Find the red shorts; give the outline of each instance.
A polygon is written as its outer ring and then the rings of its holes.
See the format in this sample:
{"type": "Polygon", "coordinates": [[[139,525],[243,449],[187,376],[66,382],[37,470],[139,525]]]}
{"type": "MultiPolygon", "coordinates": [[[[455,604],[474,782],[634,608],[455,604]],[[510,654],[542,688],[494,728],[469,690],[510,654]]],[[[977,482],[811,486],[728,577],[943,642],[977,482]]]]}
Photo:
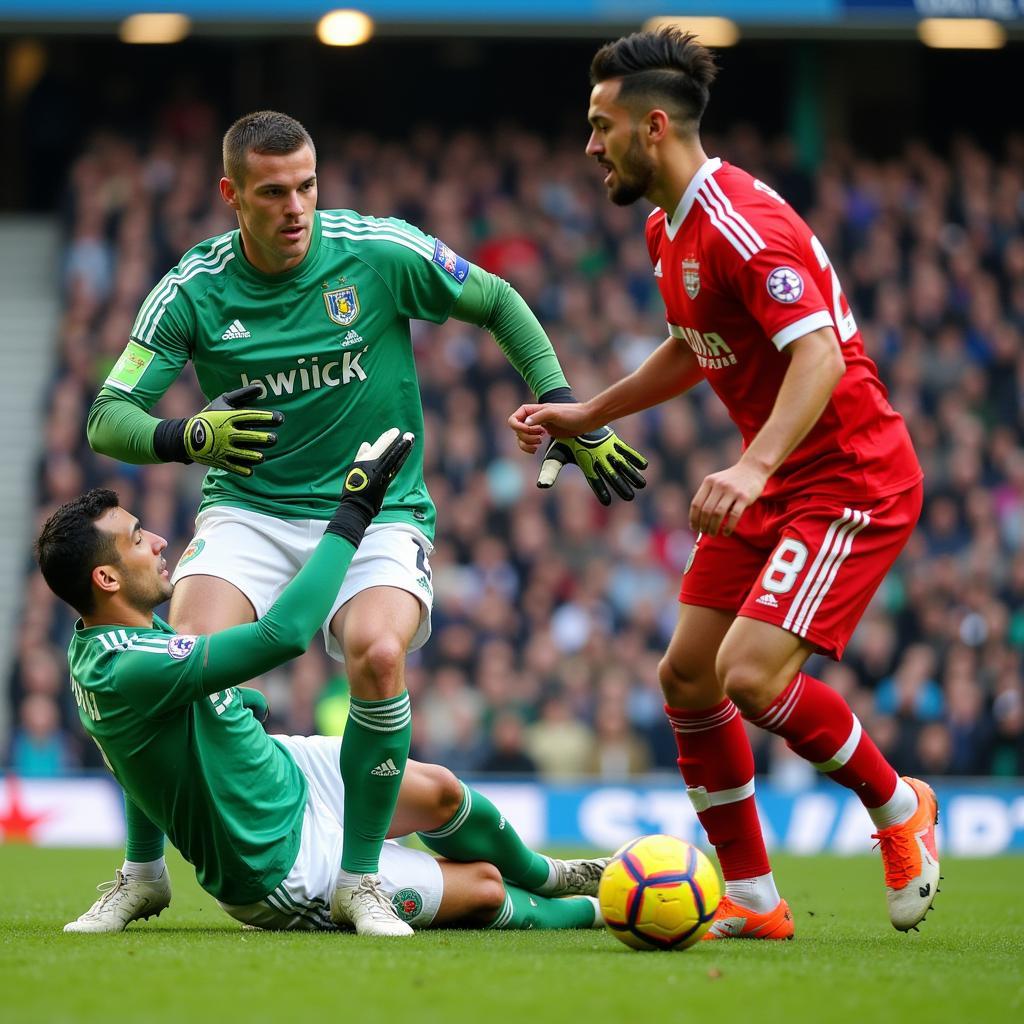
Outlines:
{"type": "Polygon", "coordinates": [[[867,605],[913,531],[922,507],[923,485],[918,483],[912,489],[853,508],[840,499],[807,497],[783,502],[759,501],[745,511],[731,537],[699,535],[684,571],[679,599],[682,603],[725,610],[773,624],[804,638],[838,660],[867,605]]]}

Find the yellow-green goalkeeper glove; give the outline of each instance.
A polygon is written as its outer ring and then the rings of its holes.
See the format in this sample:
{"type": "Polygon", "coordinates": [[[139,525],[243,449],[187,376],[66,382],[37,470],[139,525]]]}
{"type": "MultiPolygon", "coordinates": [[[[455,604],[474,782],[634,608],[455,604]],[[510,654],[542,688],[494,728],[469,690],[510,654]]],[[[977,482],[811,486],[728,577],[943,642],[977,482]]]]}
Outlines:
{"type": "Polygon", "coordinates": [[[565,464],[574,463],[580,468],[599,501],[606,506],[611,504],[610,487],[622,500],[633,501],[635,491],[646,487],[646,481],[639,471],[647,467],[649,461],[620,439],[610,427],[606,426],[589,433],[572,438],[553,440],[545,453],[536,485],[541,488],[551,487],[565,464]]]}
{"type": "Polygon", "coordinates": [[[154,436],[154,451],[162,461],[195,462],[247,477],[253,475],[252,467],[265,460],[261,450],[276,444],[277,436],[273,431],[254,429],[260,427],[278,427],[284,420],[283,413],[271,410],[246,408],[260,393],[262,386],[255,384],[221,394],[190,419],[161,419],[154,436]]]}

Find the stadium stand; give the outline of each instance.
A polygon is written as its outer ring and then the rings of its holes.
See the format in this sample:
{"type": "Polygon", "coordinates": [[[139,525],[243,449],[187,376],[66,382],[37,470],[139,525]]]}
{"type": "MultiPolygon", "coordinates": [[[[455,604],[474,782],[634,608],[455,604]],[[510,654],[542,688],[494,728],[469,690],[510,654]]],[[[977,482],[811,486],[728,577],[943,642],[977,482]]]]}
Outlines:
{"type": "MultiPolygon", "coordinates": [[[[1008,137],[998,163],[965,137],[954,140],[945,158],[912,140],[898,157],[877,163],[835,144],[814,177],[796,167],[790,145],[739,126],[708,146],[774,185],[805,214],[837,266],[872,356],[909,426],[926,472],[927,500],[918,531],[862,621],[842,664],[823,662],[810,668],[842,692],[901,771],[934,775],[1024,775],[1024,285],[1024,137],[1008,137]]],[[[685,520],[689,497],[704,474],[735,458],[739,438],[720,405],[705,389],[621,424],[622,434],[652,458],[648,489],[637,502],[601,508],[577,474],[568,471],[553,493],[535,490],[536,463],[519,454],[503,420],[525,397],[524,387],[487,336],[454,321],[442,326],[415,324],[414,338],[427,417],[426,470],[438,513],[433,640],[412,661],[408,679],[415,711],[414,754],[457,769],[617,778],[675,766],[676,748],[662,714],[655,667],[674,623],[678,578],[693,539],[685,520]]],[[[401,145],[314,131],[320,147],[320,205],[408,219],[516,286],[545,323],[578,394],[591,394],[641,361],[664,337],[663,315],[643,242],[644,209],[613,207],[580,152],[523,132],[442,135],[423,127],[401,145]]],[[[62,214],[66,234],[58,351],[37,485],[40,518],[88,485],[107,484],[170,542],[169,559],[178,557],[189,539],[202,471],[174,466],[130,467],[91,454],[83,435],[89,401],[125,343],[138,303],[193,242],[234,226],[216,194],[216,139],[166,118],[147,142],[107,133],[94,136],[74,163],[62,214]]],[[[52,773],[100,763],[78,728],[62,656],[73,620],[29,571],[9,693],[14,724],[7,759],[17,773],[52,773]]],[[[291,667],[263,679],[277,727],[294,732],[335,731],[344,720],[345,686],[316,648],[291,667]]],[[[806,770],[780,745],[757,738],[757,768],[786,781],[806,770]]],[[[163,400],[162,415],[184,416],[202,404],[194,378],[184,375],[163,400]]]]}

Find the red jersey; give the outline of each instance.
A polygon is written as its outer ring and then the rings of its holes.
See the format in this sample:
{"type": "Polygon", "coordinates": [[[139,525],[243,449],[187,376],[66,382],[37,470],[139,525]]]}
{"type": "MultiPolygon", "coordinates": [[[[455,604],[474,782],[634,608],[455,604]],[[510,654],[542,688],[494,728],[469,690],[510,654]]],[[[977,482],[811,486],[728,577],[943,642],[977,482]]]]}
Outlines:
{"type": "Polygon", "coordinates": [[[763,497],[778,500],[809,493],[861,499],[888,496],[908,489],[923,478],[903,418],[891,407],[874,363],[866,356],[856,323],[825,250],[806,224],[773,189],[743,171],[716,158],[705,162],[690,182],[671,218],[659,208],[647,220],[646,240],[666,310],[670,335],[688,343],[709,383],[749,444],[770,416],[789,363],[782,350],[796,339],[828,325],[836,329],[847,368],[814,427],[769,479],[763,497]]]}

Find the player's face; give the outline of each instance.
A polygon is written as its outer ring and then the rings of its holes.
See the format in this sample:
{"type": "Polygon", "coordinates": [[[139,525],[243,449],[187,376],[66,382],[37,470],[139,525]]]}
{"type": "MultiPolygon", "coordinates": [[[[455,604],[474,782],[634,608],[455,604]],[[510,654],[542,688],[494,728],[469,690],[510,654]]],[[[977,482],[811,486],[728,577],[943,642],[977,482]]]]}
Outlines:
{"type": "Polygon", "coordinates": [[[120,596],[135,610],[148,614],[171,595],[172,588],[166,561],[162,555],[168,544],[163,537],[142,528],[138,518],[119,507],[109,510],[97,523],[98,528],[114,535],[118,555],[118,564],[112,567],[118,578],[120,596]]]}
{"type": "Polygon", "coordinates": [[[221,179],[221,193],[227,203],[236,211],[247,258],[258,269],[268,273],[279,273],[297,265],[305,255],[310,243],[317,197],[317,186],[315,156],[309,147],[305,145],[292,153],[280,155],[248,153],[244,182],[235,182],[226,178],[221,179]]]}
{"type": "Polygon", "coordinates": [[[641,143],[640,134],[629,110],[616,102],[621,83],[618,79],[597,83],[592,92],[588,117],[592,130],[586,149],[587,155],[594,157],[606,173],[604,181],[610,200],[618,205],[628,205],[648,194],[655,182],[656,165],[641,143]]]}

